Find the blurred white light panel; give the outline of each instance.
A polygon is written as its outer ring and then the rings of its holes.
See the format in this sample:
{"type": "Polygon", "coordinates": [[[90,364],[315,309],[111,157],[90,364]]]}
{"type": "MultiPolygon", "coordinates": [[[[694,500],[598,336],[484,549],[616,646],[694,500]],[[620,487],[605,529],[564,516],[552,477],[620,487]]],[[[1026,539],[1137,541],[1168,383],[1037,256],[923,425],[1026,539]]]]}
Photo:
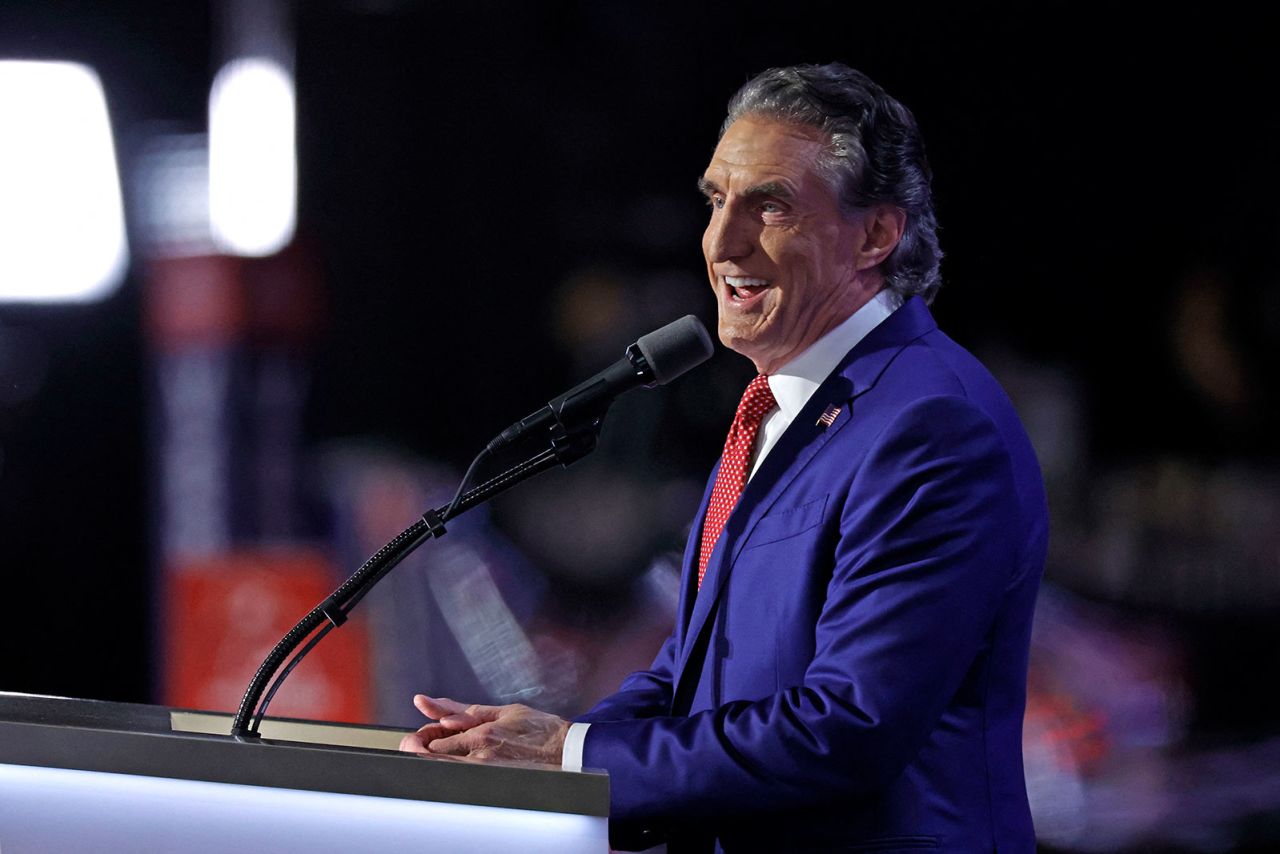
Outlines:
{"type": "Polygon", "coordinates": [[[296,215],[295,97],[292,76],[278,63],[266,59],[246,58],[227,63],[218,73],[212,86],[209,108],[209,198],[211,223],[215,242],[227,253],[250,256],[270,255],[282,249],[294,235],[296,215]]]}
{"type": "Polygon", "coordinates": [[[104,298],[119,287],[129,263],[119,178],[106,101],[98,75],[88,67],[70,62],[0,61],[0,301],[35,302],[88,302],[104,298]]]}

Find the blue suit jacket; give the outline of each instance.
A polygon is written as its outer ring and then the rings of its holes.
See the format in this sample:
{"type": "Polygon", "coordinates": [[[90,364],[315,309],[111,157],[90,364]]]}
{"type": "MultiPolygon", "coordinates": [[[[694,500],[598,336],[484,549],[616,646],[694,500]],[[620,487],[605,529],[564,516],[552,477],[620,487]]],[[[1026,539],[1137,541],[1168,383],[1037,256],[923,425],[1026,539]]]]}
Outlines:
{"type": "Polygon", "coordinates": [[[645,848],[664,839],[726,850],[1032,851],[1034,839],[1023,779],[1021,744],[1030,625],[1047,544],[1047,508],[1038,462],[1009,400],[980,362],[939,331],[923,302],[913,298],[872,331],[821,385],[749,482],[710,559],[702,590],[695,590],[699,523],[685,550],[682,596],[675,629],[649,670],[636,673],[580,720],[592,723],[584,744],[584,763],[611,775],[611,841],[615,847],[645,848]],[[829,428],[816,422],[832,403],[841,411],[829,428]]]}

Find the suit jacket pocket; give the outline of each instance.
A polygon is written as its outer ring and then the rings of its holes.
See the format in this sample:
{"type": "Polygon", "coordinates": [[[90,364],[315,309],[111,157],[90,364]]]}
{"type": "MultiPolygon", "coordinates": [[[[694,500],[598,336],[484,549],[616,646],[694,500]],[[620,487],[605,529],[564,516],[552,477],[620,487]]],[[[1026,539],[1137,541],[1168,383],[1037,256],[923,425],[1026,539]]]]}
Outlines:
{"type": "Polygon", "coordinates": [[[821,524],[824,518],[828,496],[824,495],[792,508],[773,511],[759,520],[752,530],[744,546],[747,549],[796,536],[821,524]]]}

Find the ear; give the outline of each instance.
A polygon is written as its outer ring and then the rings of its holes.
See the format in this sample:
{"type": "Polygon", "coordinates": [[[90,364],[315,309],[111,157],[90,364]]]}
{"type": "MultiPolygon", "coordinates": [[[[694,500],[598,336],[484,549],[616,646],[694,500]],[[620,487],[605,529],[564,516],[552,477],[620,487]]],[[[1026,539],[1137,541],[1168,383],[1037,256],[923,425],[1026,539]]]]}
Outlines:
{"type": "Polygon", "coordinates": [[[858,253],[856,269],[860,271],[872,268],[882,263],[894,251],[902,236],[906,222],[906,212],[896,206],[888,204],[879,204],[866,211],[863,220],[865,239],[858,253]]]}

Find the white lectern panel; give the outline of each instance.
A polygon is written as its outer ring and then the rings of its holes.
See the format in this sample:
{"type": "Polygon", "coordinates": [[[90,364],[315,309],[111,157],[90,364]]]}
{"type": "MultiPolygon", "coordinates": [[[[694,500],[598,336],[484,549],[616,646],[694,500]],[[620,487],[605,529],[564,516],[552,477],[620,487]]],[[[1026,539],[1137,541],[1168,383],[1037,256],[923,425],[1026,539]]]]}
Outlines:
{"type": "Polygon", "coordinates": [[[409,800],[64,769],[0,764],[0,854],[44,854],[50,852],[109,854],[135,854],[140,851],[197,854],[220,852],[305,852],[309,854],[405,851],[522,852],[554,854],[601,853],[608,851],[606,818],[528,810],[409,800]]]}

